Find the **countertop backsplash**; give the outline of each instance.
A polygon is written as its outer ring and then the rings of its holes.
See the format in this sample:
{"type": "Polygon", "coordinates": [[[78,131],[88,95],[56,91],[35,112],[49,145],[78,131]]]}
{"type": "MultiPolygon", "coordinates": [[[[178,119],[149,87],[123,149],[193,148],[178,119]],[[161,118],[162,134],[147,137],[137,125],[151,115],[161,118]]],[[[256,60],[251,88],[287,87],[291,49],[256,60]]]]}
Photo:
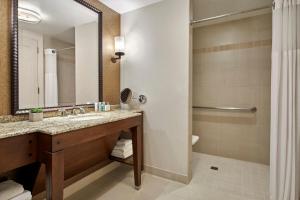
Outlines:
{"type": "MultiPolygon", "coordinates": [[[[20,114],[18,115],[6,115],[0,116],[0,123],[3,123],[16,122],[29,120],[29,115],[27,114],[20,114]]],[[[57,111],[50,111],[48,112],[44,112],[44,118],[56,117],[59,116],[59,112],[57,111]]],[[[92,112],[94,112],[94,107],[85,107],[85,109],[87,113],[92,112]]],[[[116,105],[111,105],[111,110],[118,109],[120,108],[120,105],[118,104],[116,105]]],[[[69,111],[73,108],[69,108],[71,109],[66,109],[69,111]]]]}

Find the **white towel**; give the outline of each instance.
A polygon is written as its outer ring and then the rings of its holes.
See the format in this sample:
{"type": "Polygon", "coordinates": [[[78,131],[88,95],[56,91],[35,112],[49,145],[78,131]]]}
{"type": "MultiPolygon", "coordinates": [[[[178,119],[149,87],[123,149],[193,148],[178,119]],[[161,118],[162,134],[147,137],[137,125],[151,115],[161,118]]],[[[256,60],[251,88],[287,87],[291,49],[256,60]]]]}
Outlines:
{"type": "Polygon", "coordinates": [[[111,152],[113,153],[120,154],[126,154],[131,153],[134,151],[132,149],[124,150],[126,151],[115,149],[111,152]]]}
{"type": "Polygon", "coordinates": [[[115,147],[117,149],[123,149],[132,148],[132,143],[127,143],[129,144],[116,144],[115,147]]]}
{"type": "Polygon", "coordinates": [[[23,193],[16,196],[10,199],[11,200],[31,200],[32,198],[31,192],[25,190],[23,193]]]}
{"type": "Polygon", "coordinates": [[[117,141],[117,145],[121,145],[119,146],[123,145],[127,145],[132,144],[132,140],[130,139],[122,139],[117,141]]]}
{"type": "Polygon", "coordinates": [[[116,145],[114,148],[114,150],[119,150],[123,152],[126,151],[132,150],[132,145],[120,146],[116,145]]]}
{"type": "Polygon", "coordinates": [[[22,185],[15,182],[11,180],[10,180],[0,183],[0,199],[3,200],[7,200],[16,196],[23,193],[24,191],[24,189],[22,185]]]}
{"type": "Polygon", "coordinates": [[[112,156],[120,158],[125,159],[131,156],[132,156],[133,152],[131,151],[129,151],[122,153],[118,151],[113,151],[111,154],[112,156]]]}
{"type": "Polygon", "coordinates": [[[131,156],[132,156],[132,154],[122,155],[116,154],[112,154],[112,156],[123,159],[125,159],[131,156]]]}

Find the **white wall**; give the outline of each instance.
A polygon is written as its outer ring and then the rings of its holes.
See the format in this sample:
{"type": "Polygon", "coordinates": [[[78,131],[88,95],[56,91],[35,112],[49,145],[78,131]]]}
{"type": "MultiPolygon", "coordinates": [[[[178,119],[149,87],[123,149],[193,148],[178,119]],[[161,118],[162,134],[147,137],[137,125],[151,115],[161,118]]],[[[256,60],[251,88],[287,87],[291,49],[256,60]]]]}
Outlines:
{"type": "Polygon", "coordinates": [[[190,9],[189,0],[164,0],[164,1],[139,9],[122,15],[121,20],[121,25],[122,33],[125,37],[126,45],[126,55],[122,58],[121,75],[121,88],[129,87],[138,93],[145,93],[148,99],[147,104],[141,107],[145,112],[144,132],[145,148],[145,165],[164,170],[175,174],[187,176],[189,169],[188,163],[189,159],[189,144],[188,140],[189,136],[189,75],[189,25],[190,9]]]}
{"type": "Polygon", "coordinates": [[[85,24],[75,27],[75,64],[76,98],[76,104],[85,104],[88,102],[97,102],[99,98],[99,91],[98,84],[99,86],[98,75],[98,70],[99,66],[98,64],[99,60],[98,45],[98,22],[93,22],[85,24]]]}

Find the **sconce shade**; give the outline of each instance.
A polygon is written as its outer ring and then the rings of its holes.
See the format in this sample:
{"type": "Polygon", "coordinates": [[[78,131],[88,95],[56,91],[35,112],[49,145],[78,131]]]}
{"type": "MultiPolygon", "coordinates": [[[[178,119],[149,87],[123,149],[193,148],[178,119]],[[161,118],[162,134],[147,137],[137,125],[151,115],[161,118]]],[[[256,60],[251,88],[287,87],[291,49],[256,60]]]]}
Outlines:
{"type": "Polygon", "coordinates": [[[115,55],[118,57],[112,57],[111,60],[114,64],[115,63],[119,60],[122,58],[121,57],[125,55],[125,41],[124,37],[120,36],[119,36],[114,38],[115,44],[115,55]]]}
{"type": "Polygon", "coordinates": [[[120,36],[119,37],[115,37],[115,54],[117,55],[121,54],[124,55],[125,49],[125,41],[124,37],[120,36]]]}

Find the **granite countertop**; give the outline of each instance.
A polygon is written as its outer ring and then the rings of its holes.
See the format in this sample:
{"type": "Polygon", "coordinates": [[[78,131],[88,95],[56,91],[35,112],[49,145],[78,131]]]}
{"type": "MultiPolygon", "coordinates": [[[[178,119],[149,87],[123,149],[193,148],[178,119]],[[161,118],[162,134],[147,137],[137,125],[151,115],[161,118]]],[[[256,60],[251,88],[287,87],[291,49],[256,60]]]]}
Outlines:
{"type": "Polygon", "coordinates": [[[5,123],[0,123],[0,139],[16,136],[37,132],[46,133],[44,134],[54,135],[63,133],[84,128],[90,127],[120,120],[142,115],[135,110],[115,110],[108,112],[94,113],[94,112],[81,115],[61,117],[46,118],[42,121],[38,122],[33,122],[25,121],[5,123]]]}

